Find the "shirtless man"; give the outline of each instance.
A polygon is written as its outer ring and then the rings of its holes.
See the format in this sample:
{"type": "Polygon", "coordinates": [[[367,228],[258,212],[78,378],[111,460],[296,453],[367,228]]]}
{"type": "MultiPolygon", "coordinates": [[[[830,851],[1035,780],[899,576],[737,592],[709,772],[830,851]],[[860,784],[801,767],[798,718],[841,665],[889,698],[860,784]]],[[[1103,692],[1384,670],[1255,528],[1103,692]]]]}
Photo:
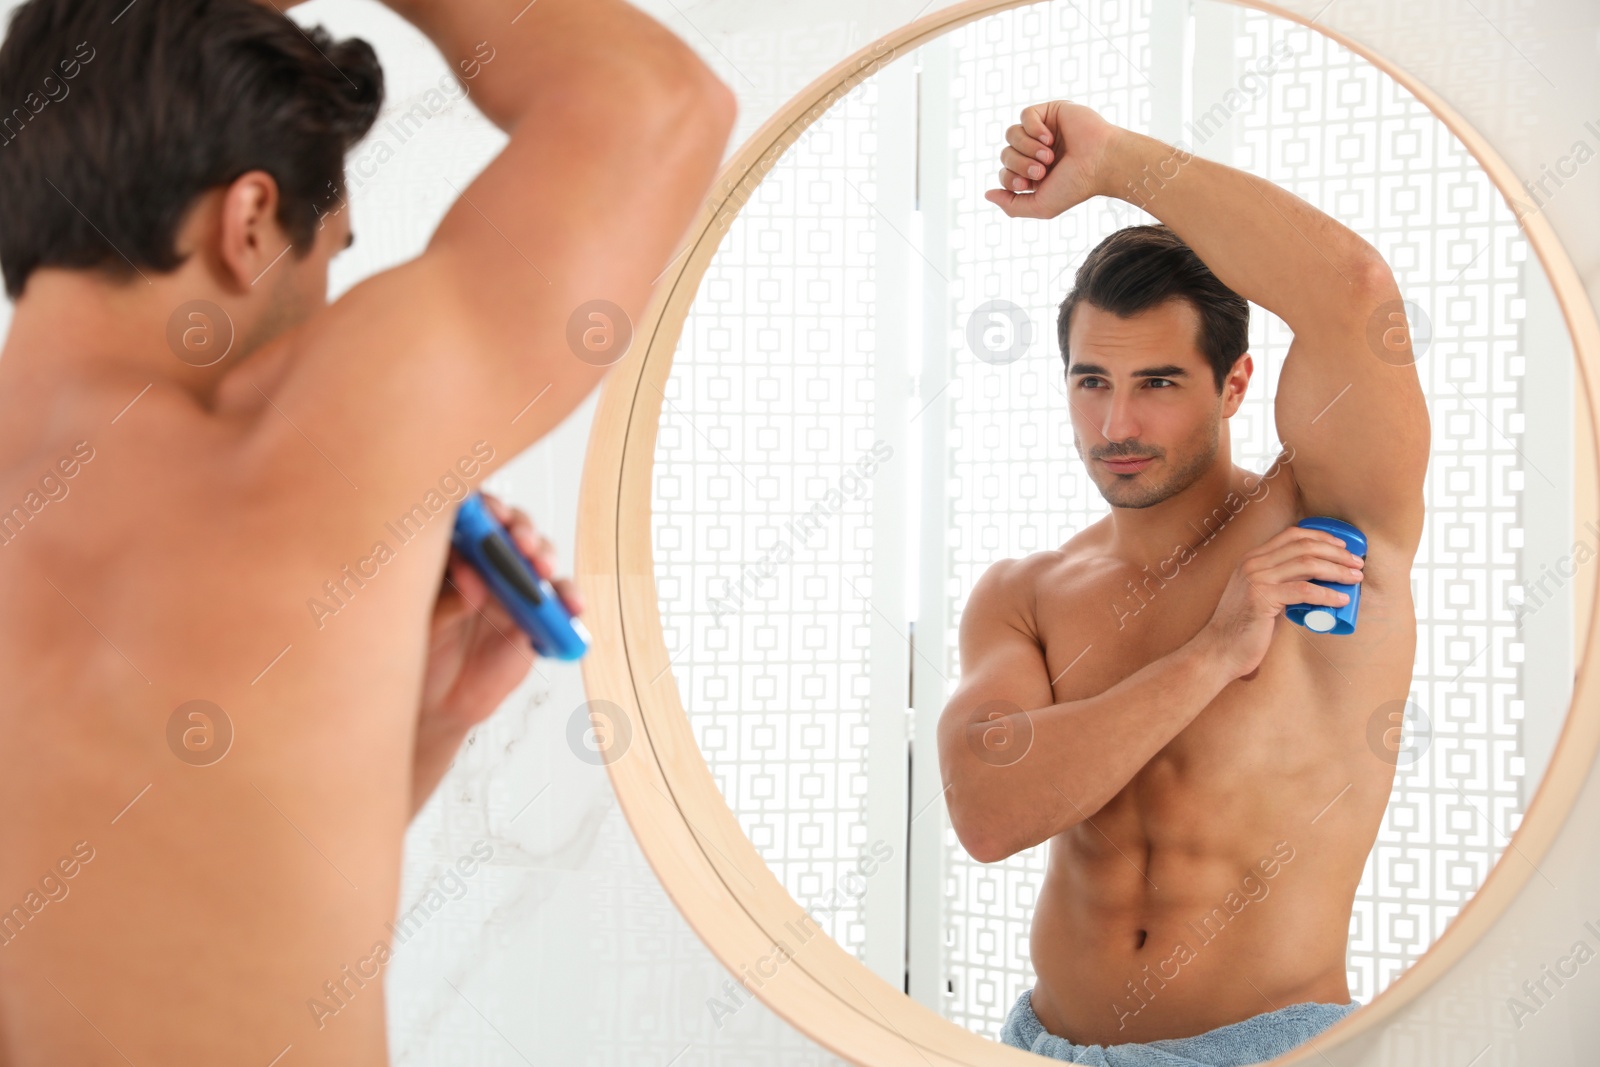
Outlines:
{"type": "Polygon", "coordinates": [[[1422,530],[1430,425],[1391,273],[1369,243],[1277,186],[1107,123],[1089,108],[1060,101],[1029,107],[1008,131],[1000,188],[986,195],[1011,217],[1050,218],[1097,194],[1139,204],[1161,223],[1113,233],[1080,269],[1058,324],[1076,448],[1111,512],[1056,549],[993,564],[975,585],[960,624],[961,676],[938,727],[941,764],[953,826],[971,856],[990,863],[1049,840],[1049,859],[1029,941],[1037,983],[1015,1003],[1001,1040],[1064,1060],[1078,1047],[1190,1037],[1264,1014],[1276,1045],[1254,1049],[1268,1060],[1352,1011],[1344,962],[1353,897],[1392,787],[1395,759],[1368,739],[1408,694],[1416,638],[1409,572],[1422,530]],[[1274,400],[1281,455],[1263,476],[1233,465],[1225,421],[1237,411],[1252,375],[1245,298],[1278,313],[1295,332],[1274,400]],[[1345,601],[1310,579],[1362,584],[1358,626],[1351,636],[1320,635],[1287,621],[1285,605],[1345,601]],[[1334,537],[1294,525],[1308,515],[1344,519],[1369,539],[1364,563],[1334,537]]]}
{"type": "MultiPolygon", "coordinates": [[[[375,119],[383,82],[370,47],[302,31],[278,10],[247,0],[29,0],[10,23],[0,58],[0,124],[0,264],[16,310],[0,361],[0,803],[0,1064],[378,1065],[387,1062],[382,977],[393,946],[404,830],[472,723],[491,711],[532,665],[527,638],[471,609],[483,593],[443,582],[455,502],[566,418],[622,354],[605,332],[638,317],[704,201],[734,122],[733,96],[672,33],[620,0],[388,0],[436,45],[475,105],[510,139],[459,196],[421,254],[327,301],[328,260],[351,241],[342,160],[375,119]]],[[[548,575],[551,557],[523,518],[518,541],[548,575]]]]}

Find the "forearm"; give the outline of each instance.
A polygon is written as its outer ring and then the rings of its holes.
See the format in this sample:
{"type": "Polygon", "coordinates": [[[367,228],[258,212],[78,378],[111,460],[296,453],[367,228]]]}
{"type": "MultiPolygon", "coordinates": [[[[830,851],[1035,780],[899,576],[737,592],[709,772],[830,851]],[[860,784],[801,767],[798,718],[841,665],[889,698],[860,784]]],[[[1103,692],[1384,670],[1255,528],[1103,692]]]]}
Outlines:
{"type": "Polygon", "coordinates": [[[994,719],[969,726],[966,741],[955,749],[947,801],[963,842],[979,860],[992,863],[1044,841],[1083,821],[1106,804],[1233,679],[1230,671],[1213,651],[1206,630],[1191,641],[1137,671],[1099,695],[1017,713],[1008,725],[994,719]],[[1010,726],[1009,739],[1023,754],[1013,761],[984,758],[983,731],[1010,726]]]}
{"type": "Polygon", "coordinates": [[[1365,298],[1378,253],[1365,239],[1297,196],[1267,180],[1203,158],[1133,131],[1120,130],[1108,147],[1101,192],[1136,205],[1173,229],[1227,287],[1279,316],[1295,330],[1318,325],[1365,298]]]}
{"type": "Polygon", "coordinates": [[[583,93],[624,91],[655,75],[687,72],[712,77],[682,39],[624,0],[418,0],[385,0],[386,4],[422,31],[438,48],[483,114],[504,131],[510,131],[524,113],[555,98],[583,99],[583,93]]]}

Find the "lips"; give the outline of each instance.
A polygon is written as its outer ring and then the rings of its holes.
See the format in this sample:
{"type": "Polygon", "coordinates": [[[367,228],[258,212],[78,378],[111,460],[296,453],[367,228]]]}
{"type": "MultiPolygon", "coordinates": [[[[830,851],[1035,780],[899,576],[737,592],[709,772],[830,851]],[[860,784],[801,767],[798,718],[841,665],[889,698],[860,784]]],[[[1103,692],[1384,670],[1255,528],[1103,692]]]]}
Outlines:
{"type": "Polygon", "coordinates": [[[1100,460],[1115,473],[1132,473],[1143,469],[1155,457],[1142,457],[1128,458],[1109,458],[1100,460]]]}

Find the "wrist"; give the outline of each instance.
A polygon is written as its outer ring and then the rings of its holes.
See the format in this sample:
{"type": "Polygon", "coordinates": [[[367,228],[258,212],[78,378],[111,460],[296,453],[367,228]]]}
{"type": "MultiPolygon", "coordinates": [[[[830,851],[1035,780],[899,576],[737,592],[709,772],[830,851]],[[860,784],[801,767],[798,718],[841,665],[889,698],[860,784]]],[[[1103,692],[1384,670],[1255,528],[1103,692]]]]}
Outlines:
{"type": "Polygon", "coordinates": [[[1166,183],[1176,177],[1182,167],[1194,157],[1185,150],[1137,132],[1117,127],[1107,145],[1104,161],[1101,194],[1119,199],[1145,210],[1166,183]]]}
{"type": "Polygon", "coordinates": [[[1227,655],[1222,639],[1208,623],[1183,647],[1189,656],[1199,684],[1217,691],[1239,676],[1241,672],[1235,668],[1234,661],[1227,655]]]}

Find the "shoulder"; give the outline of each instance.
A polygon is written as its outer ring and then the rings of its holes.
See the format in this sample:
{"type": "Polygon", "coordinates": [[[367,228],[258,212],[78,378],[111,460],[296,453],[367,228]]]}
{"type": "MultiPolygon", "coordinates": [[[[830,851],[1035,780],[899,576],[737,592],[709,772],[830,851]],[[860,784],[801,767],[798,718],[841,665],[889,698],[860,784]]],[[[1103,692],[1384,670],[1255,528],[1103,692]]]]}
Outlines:
{"type": "Polygon", "coordinates": [[[990,563],[975,582],[968,601],[969,607],[979,608],[988,614],[1012,610],[1027,620],[1030,629],[1042,591],[1059,592],[1077,588],[1116,572],[1121,565],[1096,548],[1091,526],[1058,548],[1037,551],[1021,557],[1005,558],[990,563]]]}

